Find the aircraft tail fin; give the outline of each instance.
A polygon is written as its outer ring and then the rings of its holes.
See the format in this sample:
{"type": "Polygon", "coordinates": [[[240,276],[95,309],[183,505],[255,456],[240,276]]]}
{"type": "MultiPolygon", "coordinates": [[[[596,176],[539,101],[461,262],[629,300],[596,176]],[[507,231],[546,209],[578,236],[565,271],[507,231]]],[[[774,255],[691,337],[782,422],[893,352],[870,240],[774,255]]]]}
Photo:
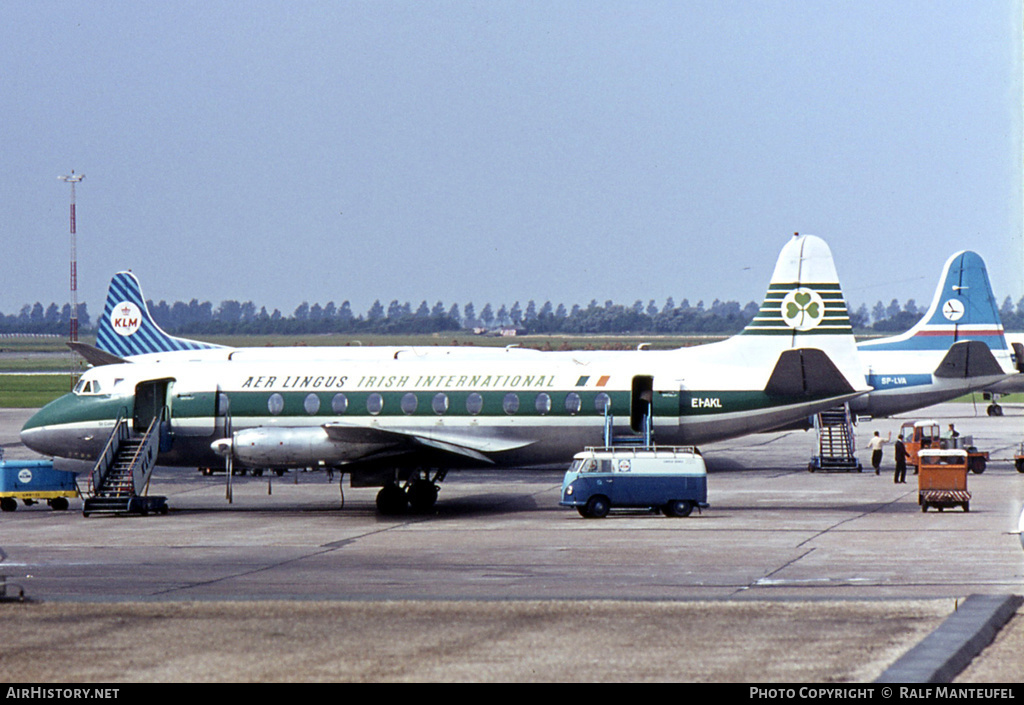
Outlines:
{"type": "Polygon", "coordinates": [[[863,342],[860,347],[866,350],[947,350],[957,342],[971,340],[982,341],[993,351],[1010,353],[983,258],[971,251],[961,251],[951,256],[947,261],[928,310],[916,324],[903,334],[879,340],[863,342]]]}
{"type": "Polygon", "coordinates": [[[856,389],[864,388],[864,377],[847,308],[829,246],[817,236],[795,234],[781,251],[764,300],[756,316],[734,340],[753,342],[760,341],[760,348],[781,350],[797,348],[821,350],[845,379],[856,389]]]}
{"type": "Polygon", "coordinates": [[[102,351],[123,359],[144,354],[188,350],[215,349],[223,346],[171,336],[160,328],[153,319],[143,297],[138,279],[130,271],[122,271],[115,274],[111,281],[103,315],[99,323],[96,346],[102,351]]]}

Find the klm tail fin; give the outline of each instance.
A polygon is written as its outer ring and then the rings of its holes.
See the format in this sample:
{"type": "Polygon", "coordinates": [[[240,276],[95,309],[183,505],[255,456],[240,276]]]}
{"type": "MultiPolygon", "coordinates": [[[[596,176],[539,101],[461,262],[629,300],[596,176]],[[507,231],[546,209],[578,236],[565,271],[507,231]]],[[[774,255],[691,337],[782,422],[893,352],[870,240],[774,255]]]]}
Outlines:
{"type": "Polygon", "coordinates": [[[947,350],[956,342],[976,340],[984,342],[993,351],[1009,351],[1002,325],[983,259],[973,251],[961,251],[951,256],[946,263],[932,302],[924,317],[908,331],[898,336],[861,343],[860,348],[871,351],[892,350],[947,350]]]}
{"type": "Polygon", "coordinates": [[[141,292],[141,287],[136,277],[130,272],[125,271],[116,273],[111,281],[103,315],[100,321],[97,336],[97,347],[104,352],[123,358],[152,353],[190,350],[213,349],[222,346],[171,336],[161,329],[152,318],[141,292]]]}

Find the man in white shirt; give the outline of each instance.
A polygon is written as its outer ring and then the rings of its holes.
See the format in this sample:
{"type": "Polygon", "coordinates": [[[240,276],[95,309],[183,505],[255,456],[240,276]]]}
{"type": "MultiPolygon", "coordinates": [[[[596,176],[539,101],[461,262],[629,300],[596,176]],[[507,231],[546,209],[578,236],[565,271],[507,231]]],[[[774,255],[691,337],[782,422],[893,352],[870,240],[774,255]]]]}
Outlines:
{"type": "Polygon", "coordinates": [[[875,471],[876,476],[880,474],[880,466],[883,453],[882,449],[885,442],[891,441],[891,431],[887,439],[881,439],[879,432],[875,430],[874,435],[868,443],[868,447],[872,452],[871,459],[871,463],[875,471]]]}

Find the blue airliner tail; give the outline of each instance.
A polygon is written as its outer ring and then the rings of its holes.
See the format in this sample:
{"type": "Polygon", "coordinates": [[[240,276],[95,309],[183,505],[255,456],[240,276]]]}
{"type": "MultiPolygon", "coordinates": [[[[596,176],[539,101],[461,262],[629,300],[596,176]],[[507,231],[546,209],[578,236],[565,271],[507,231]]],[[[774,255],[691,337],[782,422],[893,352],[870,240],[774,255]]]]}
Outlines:
{"type": "Polygon", "coordinates": [[[886,350],[908,350],[912,351],[947,350],[956,342],[977,340],[986,343],[993,352],[1009,350],[995,299],[992,291],[984,261],[978,254],[971,251],[961,251],[951,256],[947,261],[929,309],[917,324],[903,334],[876,341],[862,342],[858,347],[863,350],[879,351],[886,350]]]}
{"type": "Polygon", "coordinates": [[[161,329],[152,318],[142,294],[138,279],[131,272],[123,271],[115,274],[111,281],[103,315],[99,323],[96,346],[101,350],[121,358],[128,358],[139,355],[175,351],[213,349],[222,346],[171,336],[161,329]]]}

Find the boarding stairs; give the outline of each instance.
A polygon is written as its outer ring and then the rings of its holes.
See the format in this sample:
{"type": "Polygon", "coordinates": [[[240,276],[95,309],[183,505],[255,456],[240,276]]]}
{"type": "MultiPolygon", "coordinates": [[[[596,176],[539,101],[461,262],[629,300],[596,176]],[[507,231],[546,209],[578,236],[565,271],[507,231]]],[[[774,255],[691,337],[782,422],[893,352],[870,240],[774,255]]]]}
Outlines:
{"type": "Polygon", "coordinates": [[[604,429],[603,438],[605,447],[631,446],[636,447],[651,447],[653,443],[653,415],[649,413],[642,416],[642,429],[641,433],[619,434],[614,434],[614,419],[606,404],[604,412],[604,429]]]}
{"type": "Polygon", "coordinates": [[[131,420],[120,416],[115,424],[104,450],[90,474],[83,505],[83,516],[87,517],[93,514],[132,514],[167,513],[166,497],[148,496],[148,485],[159,452],[161,416],[155,416],[143,436],[131,433],[131,420]]]}
{"type": "Polygon", "coordinates": [[[816,471],[841,472],[862,471],[862,466],[855,456],[856,447],[852,416],[848,404],[822,411],[814,417],[814,424],[818,437],[818,454],[813,456],[808,469],[812,472],[816,471]]]}

